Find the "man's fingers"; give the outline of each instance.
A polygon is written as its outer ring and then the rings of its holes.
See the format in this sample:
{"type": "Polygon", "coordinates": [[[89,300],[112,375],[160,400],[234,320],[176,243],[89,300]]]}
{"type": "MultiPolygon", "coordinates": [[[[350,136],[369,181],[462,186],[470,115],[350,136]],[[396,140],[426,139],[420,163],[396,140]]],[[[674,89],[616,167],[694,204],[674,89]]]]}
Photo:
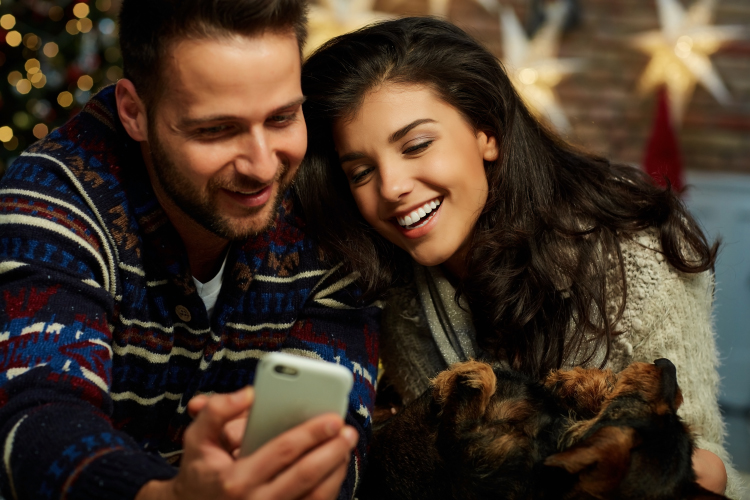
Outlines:
{"type": "Polygon", "coordinates": [[[304,497],[304,500],[331,500],[337,498],[341,488],[341,486],[347,474],[349,464],[349,460],[344,460],[333,473],[326,478],[314,489],[310,493],[304,497]]]}
{"type": "Polygon", "coordinates": [[[273,487],[279,499],[290,499],[297,498],[301,495],[309,495],[329,479],[343,463],[348,463],[351,455],[351,451],[357,443],[358,435],[355,429],[346,425],[335,437],[312,449],[293,464],[278,475],[274,481],[273,487]],[[285,492],[294,492],[294,494],[286,494],[285,492]]]}
{"type": "Polygon", "coordinates": [[[247,412],[243,412],[239,417],[232,420],[225,425],[222,434],[222,442],[227,452],[234,454],[235,450],[238,452],[242,442],[247,424],[247,412]]]}
{"type": "Polygon", "coordinates": [[[187,408],[188,414],[192,417],[190,418],[195,418],[200,411],[205,407],[209,400],[209,395],[201,394],[194,397],[188,402],[187,408]]]}
{"type": "Polygon", "coordinates": [[[342,418],[334,414],[325,414],[309,420],[271,440],[246,458],[242,459],[246,463],[240,469],[252,470],[254,475],[260,483],[269,481],[298,460],[312,449],[338,436],[344,425],[342,418]]]}
{"type": "Polygon", "coordinates": [[[250,386],[229,394],[217,394],[210,397],[186,432],[186,438],[188,433],[199,442],[206,440],[216,443],[221,443],[223,429],[226,423],[238,417],[250,407],[254,398],[254,392],[250,386]]]}

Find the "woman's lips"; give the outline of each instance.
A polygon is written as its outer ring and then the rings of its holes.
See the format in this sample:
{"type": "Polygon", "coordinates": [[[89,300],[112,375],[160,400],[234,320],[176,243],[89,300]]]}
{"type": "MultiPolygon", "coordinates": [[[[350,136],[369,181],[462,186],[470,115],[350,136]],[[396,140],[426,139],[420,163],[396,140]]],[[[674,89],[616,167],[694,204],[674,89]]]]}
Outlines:
{"type": "Polygon", "coordinates": [[[417,227],[410,229],[403,227],[395,220],[392,221],[401,234],[408,238],[413,239],[419,238],[430,232],[435,226],[442,212],[442,202],[436,209],[431,212],[425,222],[417,227]]]}
{"type": "Polygon", "coordinates": [[[250,193],[240,192],[223,189],[223,190],[228,196],[241,205],[249,208],[263,206],[270,198],[273,186],[272,184],[260,190],[250,193]]]}

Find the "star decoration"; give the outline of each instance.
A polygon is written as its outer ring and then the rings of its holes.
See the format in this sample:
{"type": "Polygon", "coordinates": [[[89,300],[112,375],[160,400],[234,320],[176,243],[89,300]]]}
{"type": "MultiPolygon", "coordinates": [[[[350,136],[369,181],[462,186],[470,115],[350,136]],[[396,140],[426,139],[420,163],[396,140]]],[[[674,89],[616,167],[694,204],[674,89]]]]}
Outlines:
{"type": "Polygon", "coordinates": [[[391,19],[395,16],[389,14],[373,11],[375,0],[320,0],[319,5],[310,5],[308,25],[309,35],[305,50],[305,56],[309,55],[317,48],[327,41],[335,37],[381,20],[391,19]]]}
{"type": "Polygon", "coordinates": [[[547,121],[560,133],[570,132],[570,124],[555,96],[553,89],[564,77],[580,69],[583,63],[578,59],[557,59],[560,39],[568,8],[567,2],[558,1],[546,6],[546,21],[530,41],[513,10],[503,8],[500,14],[504,55],[503,59],[508,75],[517,91],[533,113],[538,117],[547,121]]]}
{"type": "Polygon", "coordinates": [[[678,0],[657,0],[658,11],[661,29],[636,35],[632,41],[633,46],[652,56],[639,81],[638,88],[642,94],[648,93],[661,85],[666,87],[670,103],[673,123],[679,125],[698,81],[720,102],[725,105],[731,102],[731,95],[713,66],[709,56],[718,50],[723,42],[743,38],[744,28],[740,26],[712,26],[713,8],[717,0],[696,0],[687,13],[678,0]]]}

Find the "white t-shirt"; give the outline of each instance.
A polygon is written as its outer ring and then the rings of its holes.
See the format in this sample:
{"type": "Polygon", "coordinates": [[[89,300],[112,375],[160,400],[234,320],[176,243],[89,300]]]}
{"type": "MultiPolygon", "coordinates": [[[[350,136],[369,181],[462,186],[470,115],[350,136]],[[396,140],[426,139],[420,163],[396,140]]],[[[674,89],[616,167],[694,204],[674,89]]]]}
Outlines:
{"type": "Polygon", "coordinates": [[[219,295],[223,281],[223,275],[229,251],[227,252],[221,267],[215,277],[205,283],[202,283],[194,277],[192,277],[198,293],[206,308],[209,319],[211,319],[215,304],[219,295]]]}

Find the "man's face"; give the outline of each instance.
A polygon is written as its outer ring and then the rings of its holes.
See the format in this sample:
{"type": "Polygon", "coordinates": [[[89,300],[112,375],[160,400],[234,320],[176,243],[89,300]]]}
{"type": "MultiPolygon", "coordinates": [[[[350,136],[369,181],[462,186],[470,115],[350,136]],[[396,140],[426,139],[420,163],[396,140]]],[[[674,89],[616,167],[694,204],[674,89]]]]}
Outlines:
{"type": "Polygon", "coordinates": [[[290,33],[267,33],[251,38],[241,37],[219,40],[207,39],[178,41],[173,45],[162,71],[166,89],[149,113],[149,147],[157,197],[173,221],[178,218],[189,228],[196,225],[185,221],[185,217],[224,239],[240,240],[259,233],[272,222],[281,197],[292,181],[306,150],[306,129],[301,107],[303,99],[300,83],[300,57],[296,38],[290,33]]]}

